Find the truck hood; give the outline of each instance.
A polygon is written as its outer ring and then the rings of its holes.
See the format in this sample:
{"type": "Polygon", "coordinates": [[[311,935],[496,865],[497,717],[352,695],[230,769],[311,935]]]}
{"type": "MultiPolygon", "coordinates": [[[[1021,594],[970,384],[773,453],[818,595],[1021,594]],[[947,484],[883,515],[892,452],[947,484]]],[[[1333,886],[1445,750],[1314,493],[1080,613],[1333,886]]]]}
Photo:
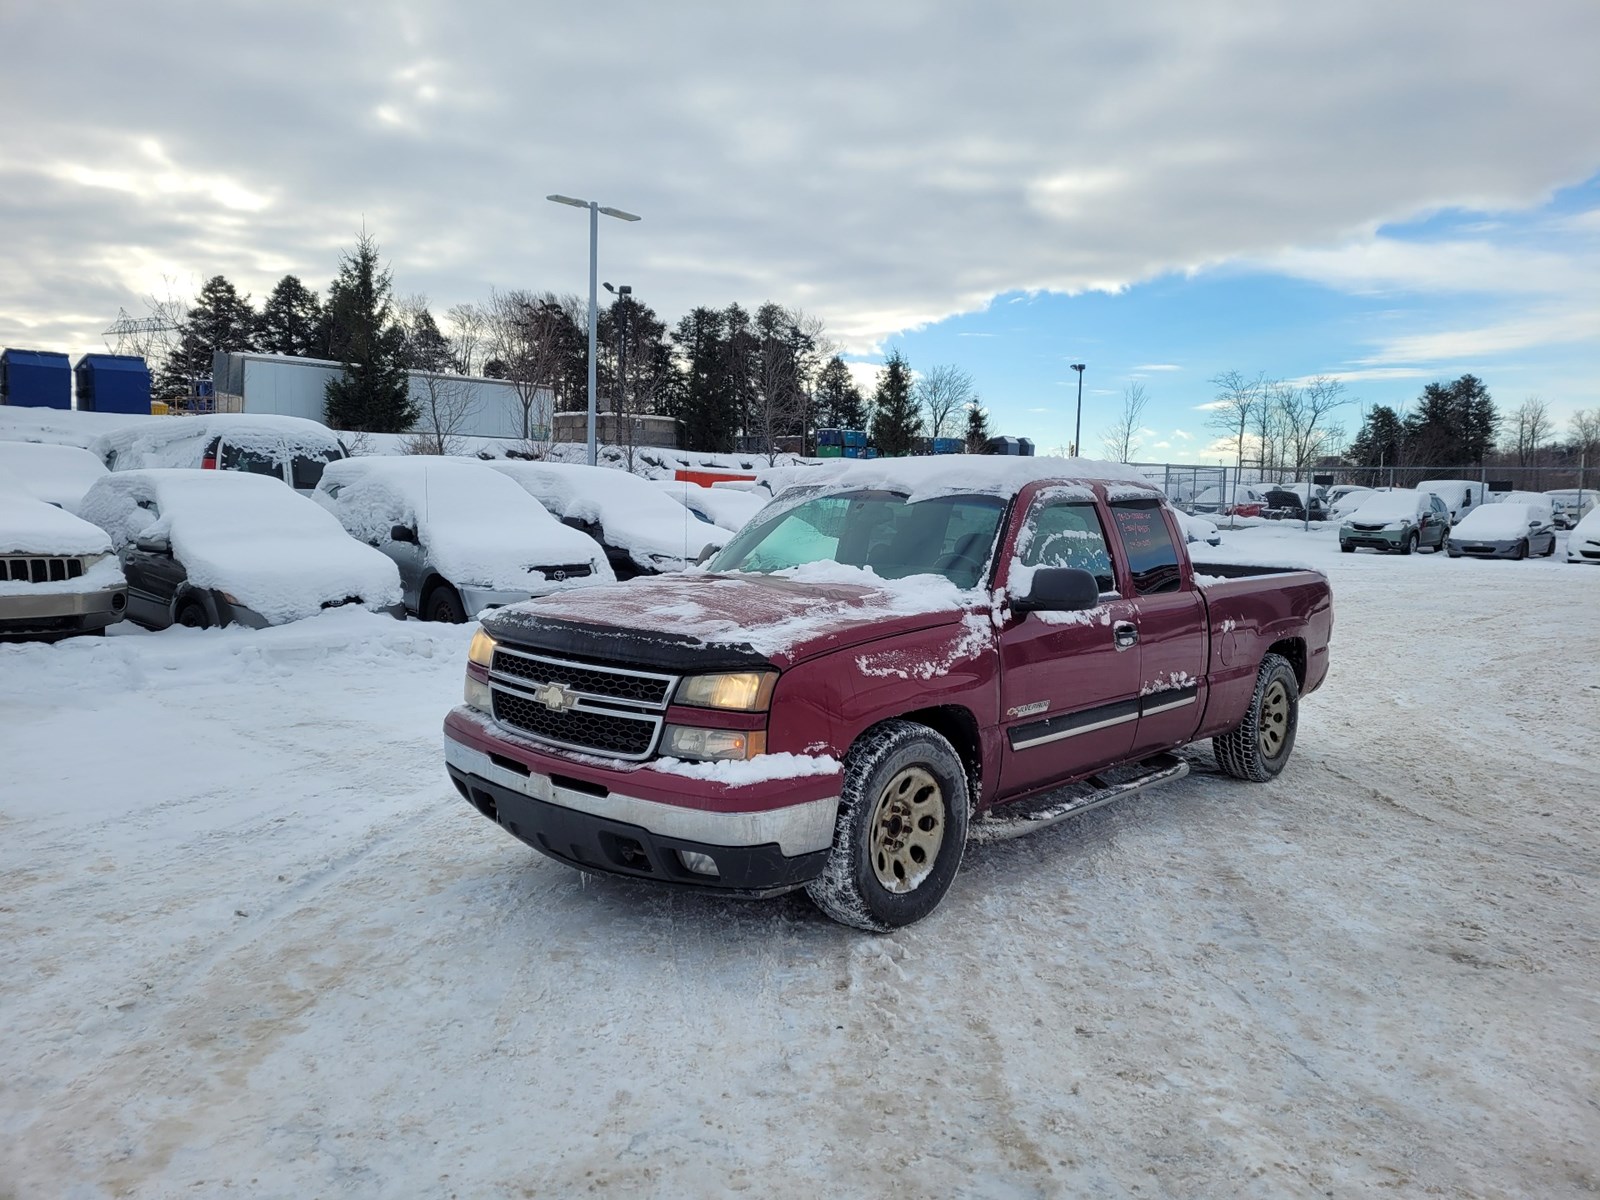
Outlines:
{"type": "Polygon", "coordinates": [[[810,567],[782,574],[665,575],[587,589],[572,595],[544,597],[486,614],[483,625],[493,637],[525,646],[667,670],[718,670],[770,665],[782,668],[815,656],[881,638],[956,622],[988,601],[982,593],[961,591],[942,577],[924,576],[886,582],[866,571],[829,564],[823,571],[810,567]]]}

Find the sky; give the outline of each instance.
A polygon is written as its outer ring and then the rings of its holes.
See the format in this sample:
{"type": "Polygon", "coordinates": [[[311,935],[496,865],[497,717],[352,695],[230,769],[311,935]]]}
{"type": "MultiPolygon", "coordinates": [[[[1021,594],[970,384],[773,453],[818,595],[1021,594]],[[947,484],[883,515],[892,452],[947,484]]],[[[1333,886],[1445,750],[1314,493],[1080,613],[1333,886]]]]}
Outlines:
{"type": "Polygon", "coordinates": [[[1328,375],[1344,383],[1350,433],[1371,404],[1408,405],[1428,382],[1476,373],[1505,410],[1538,396],[1560,421],[1600,403],[1600,9],[1594,0],[1349,0],[1323,5],[1152,0],[1136,5],[815,0],[807,5],[431,3],[0,3],[0,345],[90,352],[121,308],[140,316],[146,295],[189,294],[220,272],[259,301],[286,272],[323,291],[362,227],[377,238],[401,294],[426,296],[436,313],[499,288],[587,290],[587,216],[543,198],[561,192],[641,214],[637,224],[601,218],[600,272],[672,321],[696,304],[781,302],[819,316],[865,380],[892,347],[919,369],[952,362],[970,371],[996,431],[1032,437],[1043,451],[1070,443],[1083,362],[1083,448],[1092,453],[1135,383],[1148,395],[1140,457],[1209,463],[1224,455],[1204,409],[1223,370],[1290,381],[1328,375]]]}

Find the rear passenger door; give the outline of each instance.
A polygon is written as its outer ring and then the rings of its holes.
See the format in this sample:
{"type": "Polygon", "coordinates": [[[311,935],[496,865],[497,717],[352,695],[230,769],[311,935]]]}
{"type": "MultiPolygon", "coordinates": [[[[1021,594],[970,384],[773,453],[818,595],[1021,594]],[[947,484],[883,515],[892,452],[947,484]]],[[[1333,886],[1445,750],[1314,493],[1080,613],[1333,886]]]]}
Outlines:
{"type": "Polygon", "coordinates": [[[1002,799],[1085,774],[1127,757],[1137,721],[1139,679],[1132,604],[1117,591],[1117,573],[1097,506],[1079,491],[1043,492],[1033,503],[1007,571],[1007,587],[1020,595],[1034,568],[1075,567],[1095,573],[1101,588],[1101,606],[1088,612],[1014,614],[998,639],[1001,664],[1001,717],[1005,746],[999,787],[1002,799]]]}
{"type": "Polygon", "coordinates": [[[1159,499],[1112,500],[1110,508],[1134,592],[1133,615],[1137,633],[1140,713],[1132,747],[1133,757],[1142,757],[1188,742],[1197,728],[1203,710],[1208,637],[1205,605],[1193,583],[1186,555],[1178,547],[1178,536],[1159,499]]]}

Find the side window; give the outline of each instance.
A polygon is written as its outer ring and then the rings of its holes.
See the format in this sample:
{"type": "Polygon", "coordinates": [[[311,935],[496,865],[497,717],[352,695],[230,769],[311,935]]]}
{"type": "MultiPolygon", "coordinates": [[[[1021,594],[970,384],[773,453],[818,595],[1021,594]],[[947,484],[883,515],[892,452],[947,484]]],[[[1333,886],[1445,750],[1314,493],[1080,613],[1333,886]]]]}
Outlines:
{"type": "Polygon", "coordinates": [[[1129,567],[1136,592],[1141,596],[1179,590],[1181,583],[1180,557],[1157,501],[1135,500],[1112,503],[1112,513],[1128,557],[1129,567]]]}
{"type": "Polygon", "coordinates": [[[221,465],[223,469],[270,476],[283,479],[283,468],[277,459],[266,453],[225,443],[222,449],[221,465]]]}
{"type": "Polygon", "coordinates": [[[1046,503],[1034,510],[1025,544],[1020,555],[1021,565],[1029,567],[1068,567],[1086,570],[1095,575],[1100,591],[1104,593],[1115,591],[1112,562],[1099,514],[1091,503],[1046,503]]]}

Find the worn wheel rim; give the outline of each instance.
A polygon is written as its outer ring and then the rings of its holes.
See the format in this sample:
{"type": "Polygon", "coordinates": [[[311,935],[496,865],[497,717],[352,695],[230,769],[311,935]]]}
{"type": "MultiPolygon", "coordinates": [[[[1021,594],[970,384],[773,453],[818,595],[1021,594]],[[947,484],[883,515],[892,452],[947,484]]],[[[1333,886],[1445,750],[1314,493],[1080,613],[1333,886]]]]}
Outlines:
{"type": "Polygon", "coordinates": [[[1289,700],[1286,687],[1281,680],[1274,680],[1269,686],[1262,702],[1259,726],[1258,741],[1261,752],[1268,758],[1276,757],[1281,751],[1287,739],[1289,728],[1289,700]]]}
{"type": "Polygon", "coordinates": [[[871,816],[869,850],[874,874],[880,885],[893,894],[903,894],[915,890],[930,874],[939,854],[945,834],[945,810],[943,792],[937,780],[922,766],[910,766],[895,774],[881,791],[871,816]]]}

